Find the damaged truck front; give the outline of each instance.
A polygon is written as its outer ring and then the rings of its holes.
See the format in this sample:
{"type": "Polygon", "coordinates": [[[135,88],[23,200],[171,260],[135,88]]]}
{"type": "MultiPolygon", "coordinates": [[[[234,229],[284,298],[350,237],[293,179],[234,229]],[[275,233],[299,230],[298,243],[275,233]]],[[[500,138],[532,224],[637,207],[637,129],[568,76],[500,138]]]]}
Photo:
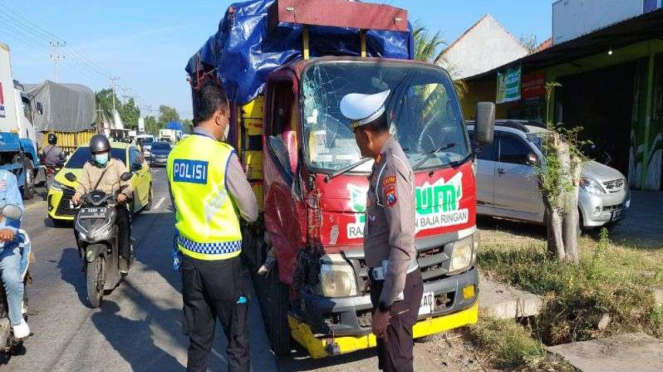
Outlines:
{"type": "Polygon", "coordinates": [[[375,93],[391,89],[387,110],[391,134],[400,142],[415,172],[416,224],[418,261],[424,280],[424,294],[419,311],[419,320],[413,331],[416,339],[477,322],[478,273],[474,266],[477,251],[475,155],[471,144],[491,142],[495,106],[484,104],[478,109],[476,142],[470,141],[454,86],[446,70],[412,60],[412,39],[406,11],[388,6],[337,1],[258,1],[231,6],[220,28],[223,37],[213,37],[187,65],[194,90],[206,77],[222,81],[229,91],[234,106],[230,141],[237,148],[263,210],[262,224],[244,227],[244,256],[253,276],[273,349],[278,353],[289,352],[291,337],[304,347],[314,359],[373,347],[377,343],[371,332],[371,308],[363,246],[367,188],[373,160],[362,159],[349,124],[339,111],[340,100],[348,93],[375,93]],[[301,54],[295,53],[267,74],[253,97],[249,82],[233,81],[223,69],[237,24],[246,18],[259,28],[263,16],[261,47],[270,44],[268,34],[294,32],[300,37],[290,36],[302,43],[301,54]],[[319,10],[322,3],[339,7],[334,18],[316,17],[317,29],[308,21],[301,25],[281,25],[290,9],[295,9],[300,20],[319,10]],[[320,43],[314,48],[312,35],[337,41],[337,52],[346,56],[328,57],[323,50],[334,42],[320,43]],[[344,19],[343,14],[373,14],[372,20],[344,19]],[[349,44],[338,39],[356,40],[357,52],[343,50],[349,44]]]}

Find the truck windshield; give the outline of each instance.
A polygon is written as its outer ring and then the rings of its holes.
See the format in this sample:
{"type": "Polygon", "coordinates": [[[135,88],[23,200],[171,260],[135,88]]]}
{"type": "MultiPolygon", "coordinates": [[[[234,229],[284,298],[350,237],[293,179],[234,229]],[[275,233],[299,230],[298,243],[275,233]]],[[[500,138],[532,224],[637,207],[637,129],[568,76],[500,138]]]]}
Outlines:
{"type": "MultiPolygon", "coordinates": [[[[392,63],[348,62],[322,62],[309,67],[303,76],[304,145],[307,162],[313,168],[328,171],[336,171],[360,160],[361,156],[348,120],[341,114],[339,106],[342,98],[350,93],[374,94],[390,89],[391,93],[387,103],[387,113],[390,124],[390,131],[403,148],[412,166],[421,162],[419,169],[445,166],[465,160],[470,153],[468,140],[459,105],[452,82],[447,73],[440,69],[413,64],[392,63]]],[[[372,160],[352,170],[356,172],[367,172],[371,170],[372,160]]]]}

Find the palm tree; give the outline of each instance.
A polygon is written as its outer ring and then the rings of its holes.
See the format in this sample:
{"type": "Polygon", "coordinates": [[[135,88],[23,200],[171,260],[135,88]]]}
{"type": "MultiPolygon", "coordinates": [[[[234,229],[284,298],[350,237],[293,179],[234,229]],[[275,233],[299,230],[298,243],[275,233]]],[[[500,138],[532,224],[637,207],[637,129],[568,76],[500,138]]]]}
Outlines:
{"type": "MultiPolygon", "coordinates": [[[[432,35],[426,28],[420,25],[415,25],[414,35],[415,53],[415,59],[421,61],[437,65],[446,65],[445,67],[451,76],[453,76],[456,69],[456,67],[447,63],[444,57],[445,48],[448,44],[444,39],[440,31],[432,35]]],[[[467,86],[463,80],[454,80],[454,85],[459,99],[462,99],[467,92],[467,86]]]]}

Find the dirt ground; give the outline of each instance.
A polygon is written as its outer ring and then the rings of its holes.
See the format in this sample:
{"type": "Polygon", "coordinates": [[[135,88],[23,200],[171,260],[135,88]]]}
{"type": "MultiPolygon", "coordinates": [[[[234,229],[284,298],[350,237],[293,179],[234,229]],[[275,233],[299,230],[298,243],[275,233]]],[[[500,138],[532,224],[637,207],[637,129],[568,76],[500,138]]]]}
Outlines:
{"type": "MultiPolygon", "coordinates": [[[[415,343],[415,371],[431,372],[435,371],[456,372],[492,372],[496,370],[490,368],[487,363],[479,358],[472,343],[467,341],[462,331],[456,331],[437,336],[427,343],[415,343]]],[[[368,372],[377,371],[377,357],[374,350],[369,350],[348,355],[320,360],[311,360],[302,352],[281,358],[279,362],[280,370],[284,372],[306,371],[329,372],[349,371],[354,372],[368,372]]]]}

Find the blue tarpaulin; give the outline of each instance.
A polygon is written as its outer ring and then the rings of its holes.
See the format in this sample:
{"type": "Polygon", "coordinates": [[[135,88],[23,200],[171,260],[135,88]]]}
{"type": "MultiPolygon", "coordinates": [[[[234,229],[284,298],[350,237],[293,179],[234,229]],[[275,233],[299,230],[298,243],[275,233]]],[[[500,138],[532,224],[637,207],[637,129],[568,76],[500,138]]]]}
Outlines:
{"type": "MultiPolygon", "coordinates": [[[[290,62],[302,59],[302,25],[282,24],[270,33],[268,29],[268,10],[275,0],[254,0],[230,5],[235,9],[234,14],[228,11],[220,23],[218,32],[210,37],[200,50],[192,57],[185,69],[194,80],[201,64],[204,71],[215,70],[232,100],[242,104],[249,102],[262,93],[267,75],[280,66],[290,62]]],[[[358,56],[360,52],[360,30],[311,26],[310,31],[310,52],[312,57],[327,56],[358,56]]],[[[374,31],[367,31],[367,55],[374,57],[405,59],[414,59],[414,41],[410,26],[410,32],[374,31]]]]}

